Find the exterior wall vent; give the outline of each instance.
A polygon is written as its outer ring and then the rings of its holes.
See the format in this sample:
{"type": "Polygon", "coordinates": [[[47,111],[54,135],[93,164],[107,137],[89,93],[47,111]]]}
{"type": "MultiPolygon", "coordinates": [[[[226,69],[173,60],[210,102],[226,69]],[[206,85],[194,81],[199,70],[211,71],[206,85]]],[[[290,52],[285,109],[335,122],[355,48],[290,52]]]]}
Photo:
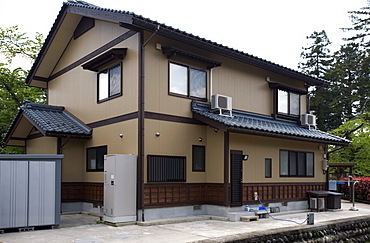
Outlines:
{"type": "Polygon", "coordinates": [[[309,129],[314,128],[312,129],[316,129],[316,116],[312,114],[302,114],[301,117],[301,125],[304,127],[308,127],[309,129]]]}
{"type": "Polygon", "coordinates": [[[214,94],[216,95],[212,95],[211,102],[211,110],[214,111],[218,111],[220,115],[229,116],[231,117],[232,115],[232,97],[230,97],[218,94],[214,94]]]}

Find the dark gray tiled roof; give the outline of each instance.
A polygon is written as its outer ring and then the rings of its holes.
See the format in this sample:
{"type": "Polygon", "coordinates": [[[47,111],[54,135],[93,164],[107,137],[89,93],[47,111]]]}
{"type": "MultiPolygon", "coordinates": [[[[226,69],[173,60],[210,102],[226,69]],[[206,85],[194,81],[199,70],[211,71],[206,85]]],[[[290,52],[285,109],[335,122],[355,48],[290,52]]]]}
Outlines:
{"type": "Polygon", "coordinates": [[[27,103],[21,107],[22,114],[44,135],[65,135],[84,136],[89,137],[92,133],[92,129],[86,126],[85,124],[68,112],[66,111],[64,107],[47,105],[32,103],[27,103]]]}
{"type": "Polygon", "coordinates": [[[59,24],[64,18],[64,12],[67,11],[67,8],[71,8],[98,11],[103,13],[98,14],[97,18],[108,18],[110,14],[118,18],[120,23],[125,23],[134,27],[143,29],[155,32],[159,35],[161,35],[181,41],[185,43],[194,45],[200,48],[218,53],[225,56],[230,57],[257,67],[265,69],[303,81],[313,85],[326,86],[331,85],[329,81],[306,74],[300,72],[266,60],[244,52],[186,32],[173,27],[142,16],[129,11],[109,9],[110,8],[103,8],[84,1],[70,1],[64,2],[63,6],[48,36],[26,79],[28,85],[35,74],[38,64],[42,59],[44,54],[47,50],[48,45],[52,40],[56,31],[58,30],[59,24]]]}
{"type": "MultiPolygon", "coordinates": [[[[297,122],[280,119],[275,119],[271,117],[242,111],[232,110],[232,117],[218,115],[218,113],[212,112],[209,105],[193,101],[192,104],[192,112],[198,114],[205,119],[200,119],[201,121],[211,123],[215,122],[227,128],[227,130],[244,133],[266,135],[278,137],[288,137],[292,138],[295,137],[299,140],[302,140],[322,142],[327,144],[348,145],[350,141],[331,134],[326,133],[318,130],[311,130],[300,126],[297,122]]],[[[198,118],[195,115],[194,118],[198,118]]]]}

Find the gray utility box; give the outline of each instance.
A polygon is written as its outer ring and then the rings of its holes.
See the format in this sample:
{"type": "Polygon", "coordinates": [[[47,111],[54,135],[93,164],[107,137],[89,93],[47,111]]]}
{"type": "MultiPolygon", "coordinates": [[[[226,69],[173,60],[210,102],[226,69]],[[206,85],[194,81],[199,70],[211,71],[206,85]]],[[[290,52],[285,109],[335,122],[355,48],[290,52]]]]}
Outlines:
{"type": "Polygon", "coordinates": [[[60,225],[61,186],[61,160],[64,155],[0,155],[0,229],[30,227],[60,225]]]}
{"type": "Polygon", "coordinates": [[[134,221],[137,219],[136,213],[137,211],[136,203],[137,167],[137,155],[111,154],[113,155],[105,155],[104,162],[104,213],[103,220],[108,222],[115,223],[134,221]]]}

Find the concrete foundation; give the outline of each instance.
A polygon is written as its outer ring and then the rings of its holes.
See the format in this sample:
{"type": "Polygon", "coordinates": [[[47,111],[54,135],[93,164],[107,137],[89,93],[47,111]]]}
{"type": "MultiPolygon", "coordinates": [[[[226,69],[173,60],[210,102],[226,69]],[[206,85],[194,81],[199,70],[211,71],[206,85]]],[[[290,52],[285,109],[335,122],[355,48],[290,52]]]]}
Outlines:
{"type": "Polygon", "coordinates": [[[102,215],[101,214],[101,207],[94,206],[93,203],[79,202],[73,202],[69,203],[62,203],[62,205],[61,209],[62,213],[87,213],[94,214],[98,216],[102,215]]]}
{"type": "MultiPolygon", "coordinates": [[[[171,218],[186,217],[206,215],[221,217],[224,217],[231,221],[239,221],[241,216],[253,215],[251,213],[245,212],[245,205],[236,207],[228,207],[213,205],[196,205],[192,206],[171,207],[148,209],[143,210],[138,210],[137,215],[137,221],[143,221],[154,220],[171,218]]],[[[97,215],[101,215],[101,208],[95,206],[91,203],[79,202],[75,202],[71,203],[62,203],[62,213],[81,213],[79,212],[89,213],[97,215]]],[[[308,207],[307,201],[294,201],[296,202],[274,203],[269,203],[263,206],[270,207],[274,207],[279,209],[279,212],[303,210],[307,209],[308,207]]],[[[261,204],[248,205],[251,210],[258,210],[261,204]]]]}

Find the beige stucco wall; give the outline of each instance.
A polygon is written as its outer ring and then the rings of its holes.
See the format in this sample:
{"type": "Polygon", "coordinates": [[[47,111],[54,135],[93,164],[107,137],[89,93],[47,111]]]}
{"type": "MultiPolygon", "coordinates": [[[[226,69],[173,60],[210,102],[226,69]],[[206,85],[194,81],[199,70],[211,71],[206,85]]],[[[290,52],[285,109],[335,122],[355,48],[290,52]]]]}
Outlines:
{"type": "Polygon", "coordinates": [[[86,148],[102,146],[107,145],[107,154],[137,154],[137,119],[117,123],[93,129],[93,138],[88,140],[70,140],[63,149],[63,153],[65,157],[63,160],[64,165],[62,172],[62,182],[92,182],[103,183],[103,172],[86,172],[86,148]],[[120,136],[122,134],[122,139],[120,136]]]}
{"type": "Polygon", "coordinates": [[[33,139],[26,141],[26,153],[29,154],[57,154],[57,138],[53,137],[42,137],[33,139]]]}
{"type": "MultiPolygon", "coordinates": [[[[163,37],[155,36],[147,45],[145,51],[146,60],[145,65],[146,74],[145,89],[146,110],[150,111],[182,116],[191,117],[190,106],[190,99],[167,94],[169,89],[168,66],[170,61],[205,70],[208,74],[207,98],[211,94],[220,94],[232,97],[233,108],[266,115],[270,116],[273,112],[273,94],[265,77],[270,77],[270,82],[275,82],[290,86],[304,91],[306,90],[305,83],[277,74],[215,54],[207,52],[203,50],[188,46],[185,44],[169,40],[163,37]],[[172,46],[204,56],[222,62],[222,66],[214,68],[212,72],[207,70],[204,64],[192,60],[176,57],[169,60],[162,52],[155,47],[158,42],[162,46],[172,46]],[[210,78],[212,75],[212,92],[210,89],[210,78]]],[[[302,113],[306,113],[306,95],[301,95],[301,109],[302,113]]]]}
{"type": "Polygon", "coordinates": [[[64,146],[62,150],[64,157],[62,161],[62,182],[84,182],[83,178],[86,171],[86,150],[85,148],[86,144],[86,140],[80,139],[70,139],[67,141],[63,139],[64,146]]]}
{"type": "MultiPolygon", "coordinates": [[[[69,111],[87,124],[109,118],[137,111],[138,79],[138,36],[137,34],[112,47],[115,48],[127,48],[127,53],[122,62],[122,96],[97,104],[97,72],[86,70],[79,66],[54,79],[48,83],[48,103],[51,105],[59,105],[63,106],[69,111]]],[[[95,27],[90,30],[80,37],[75,40],[71,40],[53,73],[57,72],[103,46],[118,36],[123,34],[129,30],[119,27],[118,23],[112,23],[96,20],[95,27]]],[[[97,56],[91,57],[96,58],[97,56]]]]}
{"type": "Polygon", "coordinates": [[[223,183],[224,179],[224,132],[215,129],[211,127],[207,127],[207,136],[206,157],[206,161],[207,183],[223,183]]]}
{"type": "MultiPolygon", "coordinates": [[[[191,118],[190,99],[168,95],[168,69],[169,61],[162,51],[155,48],[155,44],[159,43],[163,46],[173,46],[214,59],[224,64],[212,70],[212,92],[233,97],[233,108],[267,115],[271,115],[273,108],[273,94],[266,81],[266,76],[270,77],[270,81],[280,83],[304,90],[304,84],[292,79],[195,48],[156,35],[148,44],[145,49],[145,111],[191,118]]],[[[109,118],[138,111],[138,67],[139,63],[138,33],[113,48],[127,48],[127,54],[122,63],[123,85],[123,96],[97,104],[97,73],[85,70],[80,66],[72,69],[48,83],[49,104],[64,106],[70,112],[87,124],[109,118]]],[[[186,156],[186,183],[223,183],[224,173],[224,131],[216,131],[208,126],[149,119],[145,119],[145,144],[144,177],[145,183],[147,178],[146,155],[163,155],[186,156]],[[192,172],[192,145],[206,145],[206,172],[192,172]],[[155,136],[158,131],[160,136],[155,136]]],[[[322,151],[318,151],[318,144],[230,133],[230,150],[241,150],[250,156],[248,161],[243,161],[243,182],[324,182],[325,178],[321,169],[322,151]],[[315,152],[315,178],[279,178],[279,149],[286,149],[315,152]],[[264,158],[273,158],[273,178],[264,178],[264,158]]],[[[63,149],[65,156],[63,168],[63,182],[103,182],[103,172],[86,172],[86,148],[108,145],[108,154],[138,154],[138,119],[131,120],[94,128],[92,140],[70,140],[63,149]]],[[[73,63],[127,31],[116,23],[105,22],[97,20],[94,28],[75,40],[72,39],[59,61],[54,74],[73,63]]],[[[44,138],[31,140],[27,144],[27,153],[56,153],[56,138],[44,138]]],[[[178,58],[173,61],[196,67],[205,69],[204,64],[178,58]]],[[[301,96],[301,109],[304,113],[306,98],[301,96]]],[[[210,94],[210,71],[208,71],[208,98],[210,94]]],[[[146,39],[152,34],[146,32],[146,39]]]]}
{"type": "MultiPolygon", "coordinates": [[[[206,182],[206,172],[192,172],[192,145],[207,145],[207,134],[206,127],[204,126],[155,120],[147,119],[145,121],[145,155],[161,155],[182,156],[186,156],[186,182],[197,183],[206,182]],[[158,131],[161,136],[155,136],[158,131]],[[198,140],[202,137],[202,141],[198,140]]],[[[144,176],[146,183],[147,174],[146,157],[145,159],[145,172],[144,176]]]]}
{"type": "Polygon", "coordinates": [[[244,154],[249,154],[249,159],[243,162],[243,182],[248,183],[295,182],[325,182],[326,178],[323,172],[322,167],[323,153],[324,151],[319,149],[319,144],[315,143],[304,142],[258,136],[247,135],[231,133],[230,136],[230,150],[242,150],[244,154]],[[280,149],[308,152],[314,152],[314,177],[279,177],[279,153],[280,149]],[[265,158],[272,158],[272,178],[265,178],[265,158]]]}

